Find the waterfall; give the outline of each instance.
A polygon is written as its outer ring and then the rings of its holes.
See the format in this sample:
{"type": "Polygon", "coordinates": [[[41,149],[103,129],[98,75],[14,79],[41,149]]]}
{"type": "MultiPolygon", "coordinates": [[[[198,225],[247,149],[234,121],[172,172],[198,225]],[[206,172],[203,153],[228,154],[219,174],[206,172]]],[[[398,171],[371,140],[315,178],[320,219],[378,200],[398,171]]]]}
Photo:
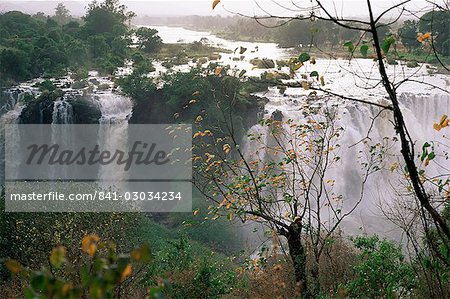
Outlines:
{"type": "MultiPolygon", "coordinates": [[[[396,199],[395,190],[402,179],[401,174],[389,172],[389,167],[395,163],[403,167],[403,161],[401,157],[399,143],[393,143],[392,138],[396,136],[392,123],[392,114],[388,111],[380,112],[380,108],[372,106],[322,97],[314,100],[314,105],[337,110],[336,125],[345,128],[338,141],[340,148],[338,154],[340,158],[339,164],[328,172],[327,179],[336,181],[333,190],[336,194],[340,194],[344,197],[343,212],[348,211],[356,202],[360,195],[362,179],[361,165],[358,158],[369,150],[361,141],[365,139],[369,145],[389,140],[392,146],[383,162],[384,169],[370,176],[365,186],[363,199],[356,210],[341,225],[347,233],[377,233],[394,238],[399,238],[399,231],[393,231],[394,227],[383,216],[380,207],[385,203],[393,203],[396,199]]],[[[437,122],[443,114],[449,114],[450,98],[444,94],[424,94],[402,93],[399,97],[407,126],[412,138],[415,142],[416,155],[420,154],[423,143],[428,142],[448,140],[444,138],[445,130],[438,132],[433,129],[433,123],[437,122]]],[[[298,124],[305,122],[305,117],[302,112],[305,104],[311,104],[310,100],[305,96],[288,97],[279,95],[276,90],[271,90],[263,96],[271,100],[265,105],[266,112],[265,119],[271,117],[273,112],[277,110],[282,111],[284,121],[289,119],[298,124]]],[[[260,145],[271,143],[267,129],[258,124],[249,129],[248,135],[260,135],[260,141],[244,140],[244,152],[247,158],[267,161],[268,153],[260,145]]],[[[427,168],[427,175],[438,174],[438,166],[430,164],[427,168]]],[[[436,143],[435,151],[437,157],[441,156],[443,148],[436,143]]],[[[442,158],[441,164],[450,169],[450,163],[442,158]]],[[[286,142],[285,147],[290,147],[286,142]]]]}
{"type": "MultiPolygon", "coordinates": [[[[0,110],[0,121],[1,137],[0,158],[0,162],[2,166],[0,173],[0,182],[3,183],[5,176],[4,169],[5,154],[4,149],[5,151],[4,140],[5,142],[4,129],[5,125],[12,124],[16,124],[20,123],[20,116],[24,107],[21,102],[25,96],[29,92],[18,89],[12,90],[7,90],[2,92],[2,98],[0,110]]],[[[11,140],[16,140],[20,140],[19,134],[15,134],[14,136],[10,136],[11,140]]],[[[20,143],[17,141],[16,144],[20,143]]],[[[10,170],[14,171],[15,169],[10,170]]]]}
{"type": "Polygon", "coordinates": [[[54,103],[52,117],[52,124],[72,124],[73,122],[73,112],[72,105],[68,102],[66,98],[57,99],[54,103]]]}
{"type": "MultiPolygon", "coordinates": [[[[131,116],[132,110],[132,103],[130,99],[124,96],[110,92],[96,94],[93,99],[97,102],[102,115],[99,121],[100,125],[101,125],[99,133],[99,144],[105,148],[116,149],[126,152],[128,151],[128,121],[131,116]]],[[[112,187],[107,183],[110,181],[120,182],[126,179],[126,172],[123,168],[116,164],[114,165],[103,165],[99,171],[99,180],[104,182],[104,187],[112,187]]],[[[123,189],[123,183],[116,183],[114,188],[123,189]]]]}

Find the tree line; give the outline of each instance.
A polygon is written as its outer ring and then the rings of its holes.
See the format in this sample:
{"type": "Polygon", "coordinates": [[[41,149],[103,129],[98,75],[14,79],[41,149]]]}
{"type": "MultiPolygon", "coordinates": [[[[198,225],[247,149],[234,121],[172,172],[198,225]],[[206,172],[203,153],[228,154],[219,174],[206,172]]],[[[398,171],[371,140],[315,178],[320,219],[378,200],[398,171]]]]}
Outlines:
{"type": "MultiPolygon", "coordinates": [[[[8,85],[38,77],[56,77],[66,75],[69,70],[74,73],[87,74],[87,70],[94,69],[106,74],[112,73],[137,51],[130,48],[134,31],[129,28],[129,21],[134,15],[116,0],[108,0],[99,3],[95,1],[89,5],[85,16],[80,19],[73,18],[65,7],[61,3],[56,7],[54,16],[45,16],[41,13],[32,16],[18,11],[13,11],[0,14],[0,78],[2,85],[8,85]]],[[[146,52],[156,51],[162,43],[155,30],[140,28],[136,34],[140,49],[146,52]]]]}

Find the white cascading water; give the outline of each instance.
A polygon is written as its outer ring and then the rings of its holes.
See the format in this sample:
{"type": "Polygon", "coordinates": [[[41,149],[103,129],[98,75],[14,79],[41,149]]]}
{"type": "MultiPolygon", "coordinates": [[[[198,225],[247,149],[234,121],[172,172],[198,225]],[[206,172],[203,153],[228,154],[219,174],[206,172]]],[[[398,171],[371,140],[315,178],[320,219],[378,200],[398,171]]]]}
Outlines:
{"type": "MultiPolygon", "coordinates": [[[[73,135],[74,137],[74,128],[70,126],[60,126],[63,124],[72,124],[74,118],[72,105],[69,101],[68,97],[65,95],[60,98],[54,101],[53,105],[52,120],[51,126],[52,128],[52,144],[59,144],[67,148],[72,148],[74,144],[73,135]]],[[[68,166],[63,167],[59,167],[55,166],[50,169],[53,177],[57,177],[66,178],[70,170],[68,166]]],[[[41,120],[42,118],[42,111],[41,109],[41,120]]]]}
{"type": "MultiPolygon", "coordinates": [[[[321,99],[317,98],[313,102],[303,95],[282,96],[277,89],[273,89],[263,95],[270,100],[266,105],[265,118],[270,118],[275,110],[282,111],[284,121],[289,119],[298,124],[306,121],[301,108],[308,100],[309,104],[337,109],[338,113],[337,125],[343,127],[344,131],[338,141],[340,148],[339,152],[340,164],[329,171],[327,179],[332,179],[336,181],[333,191],[344,196],[344,212],[349,210],[359,198],[361,189],[362,175],[360,161],[356,158],[361,155],[360,151],[369,151],[362,143],[354,145],[367,137],[370,128],[370,144],[380,142],[386,137],[393,138],[395,134],[391,121],[392,117],[391,112],[385,111],[378,115],[380,108],[369,105],[342,101],[326,97],[321,99]],[[372,127],[372,118],[376,119],[372,127]]],[[[394,190],[400,180],[395,174],[382,170],[369,177],[365,186],[363,199],[356,210],[343,222],[343,229],[349,233],[377,233],[394,238],[399,238],[399,233],[383,216],[380,207],[385,203],[391,203],[396,200],[394,190]]],[[[449,145],[444,132],[439,132],[433,129],[433,123],[437,122],[443,114],[447,113],[450,106],[450,96],[439,93],[424,94],[402,93],[399,98],[408,128],[412,138],[416,143],[416,156],[421,149],[423,143],[436,141],[447,142],[447,152],[449,145]]],[[[258,159],[264,161],[268,154],[264,151],[255,152],[255,148],[268,143],[271,139],[267,130],[258,124],[250,129],[249,134],[256,134],[262,136],[261,141],[244,141],[244,151],[246,156],[251,159],[258,159]]],[[[387,168],[394,163],[403,165],[398,143],[391,150],[384,163],[387,168]]],[[[439,163],[431,163],[427,168],[427,174],[432,176],[443,167],[450,169],[450,163],[443,158],[439,163]]],[[[438,157],[442,153],[442,149],[437,146],[435,150],[438,157]]],[[[288,149],[290,144],[285,145],[288,149]]]]}
{"type": "Polygon", "coordinates": [[[52,117],[52,124],[72,124],[73,122],[73,109],[71,104],[67,100],[64,96],[63,98],[57,99],[54,103],[52,117]]]}
{"type": "MultiPolygon", "coordinates": [[[[129,98],[121,95],[110,92],[106,92],[93,95],[94,99],[97,103],[102,115],[99,121],[101,125],[99,135],[99,144],[107,148],[119,149],[125,152],[128,152],[127,140],[128,142],[128,121],[131,116],[132,110],[132,103],[129,98]]],[[[117,165],[103,165],[99,172],[99,181],[106,181],[106,187],[108,181],[114,181],[118,182],[122,180],[126,179],[126,172],[122,169],[124,168],[117,165]]],[[[114,187],[121,189],[123,185],[119,184],[114,187]]]]}
{"type": "MultiPolygon", "coordinates": [[[[3,135],[5,131],[4,130],[5,125],[10,124],[16,124],[20,123],[20,116],[24,107],[20,102],[26,94],[26,92],[10,91],[5,91],[3,95],[7,98],[0,110],[1,115],[0,119],[1,139],[3,144],[4,139],[5,140],[3,135]]],[[[0,148],[0,154],[1,160],[0,162],[3,166],[4,160],[4,144],[0,148]]],[[[9,136],[10,140],[16,140],[18,141],[12,144],[19,144],[19,134],[15,134],[14,136],[9,136]]],[[[3,182],[4,177],[5,179],[4,167],[1,167],[0,182],[3,182]]],[[[9,170],[11,171],[15,171],[18,169],[16,168],[9,170]]],[[[13,176],[15,174],[10,174],[13,176]]]]}

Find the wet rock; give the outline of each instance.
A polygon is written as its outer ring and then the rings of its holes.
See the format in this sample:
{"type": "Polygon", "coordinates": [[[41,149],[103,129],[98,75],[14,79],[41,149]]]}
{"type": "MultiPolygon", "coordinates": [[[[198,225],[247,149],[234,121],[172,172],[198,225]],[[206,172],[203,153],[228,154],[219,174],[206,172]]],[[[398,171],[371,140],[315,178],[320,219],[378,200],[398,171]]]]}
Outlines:
{"type": "Polygon", "coordinates": [[[86,87],[87,85],[86,81],[80,80],[82,81],[76,81],[72,84],[72,88],[75,89],[82,89],[86,87]]]}
{"type": "Polygon", "coordinates": [[[88,97],[78,97],[69,102],[72,106],[74,123],[79,124],[98,124],[101,117],[101,113],[98,106],[88,97]]]}
{"type": "Polygon", "coordinates": [[[89,78],[89,82],[97,86],[101,84],[100,83],[99,80],[95,78],[91,78],[90,80],[89,78]]]}
{"type": "Polygon", "coordinates": [[[223,57],[219,54],[215,53],[208,56],[209,60],[215,61],[220,59],[223,57]]]}
{"type": "Polygon", "coordinates": [[[415,68],[419,66],[419,64],[415,61],[408,61],[406,65],[408,68],[415,68]]]}
{"type": "Polygon", "coordinates": [[[282,111],[281,111],[277,109],[278,110],[276,110],[272,113],[271,118],[276,121],[282,121],[283,117],[282,111]]]}
{"type": "Polygon", "coordinates": [[[271,59],[264,58],[262,59],[254,58],[256,59],[251,59],[250,62],[252,64],[258,68],[265,69],[274,68],[275,66],[275,62],[271,59]]]}
{"type": "Polygon", "coordinates": [[[107,90],[110,88],[110,85],[106,83],[102,83],[104,84],[100,84],[98,87],[98,90],[102,91],[107,90]]]}

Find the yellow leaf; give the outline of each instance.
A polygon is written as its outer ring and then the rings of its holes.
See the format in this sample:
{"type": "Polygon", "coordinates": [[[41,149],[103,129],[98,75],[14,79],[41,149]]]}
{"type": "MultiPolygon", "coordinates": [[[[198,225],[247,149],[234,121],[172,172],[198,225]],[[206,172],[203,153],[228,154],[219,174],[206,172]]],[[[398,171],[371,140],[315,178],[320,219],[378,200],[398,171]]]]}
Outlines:
{"type": "Polygon", "coordinates": [[[53,249],[51,252],[49,260],[50,260],[50,263],[53,267],[58,268],[64,263],[65,259],[66,250],[65,249],[63,246],[59,246],[54,248],[53,249]]]}
{"type": "Polygon", "coordinates": [[[136,261],[140,261],[141,257],[141,251],[138,249],[134,249],[131,253],[130,255],[133,260],[136,261]]]}
{"type": "Polygon", "coordinates": [[[429,39],[431,37],[431,33],[429,32],[428,32],[424,34],[423,33],[422,38],[424,40],[429,39]]]}
{"type": "Polygon", "coordinates": [[[450,119],[448,118],[443,122],[442,127],[448,127],[450,122],[450,119]]]}
{"type": "Polygon", "coordinates": [[[205,153],[205,155],[207,158],[206,163],[207,163],[216,156],[214,155],[209,153],[205,153]]]}
{"type": "Polygon", "coordinates": [[[390,170],[392,172],[398,168],[399,164],[396,162],[395,162],[391,165],[390,170]]]}
{"type": "Polygon", "coordinates": [[[198,207],[197,209],[193,211],[193,214],[194,216],[198,215],[198,214],[200,210],[198,207]]]}
{"type": "Polygon", "coordinates": [[[16,274],[22,270],[22,265],[17,261],[12,259],[8,259],[5,263],[6,268],[12,273],[16,274]]]}
{"type": "Polygon", "coordinates": [[[421,43],[426,40],[430,38],[431,38],[431,34],[432,33],[428,32],[424,34],[420,33],[417,34],[417,40],[420,44],[421,43]]]}
{"type": "Polygon", "coordinates": [[[95,253],[97,250],[97,243],[100,239],[99,236],[95,235],[87,235],[83,237],[82,242],[82,250],[87,253],[88,253],[88,255],[92,257],[95,253]]]}
{"type": "Polygon", "coordinates": [[[215,75],[218,76],[222,73],[223,67],[216,67],[215,71],[214,72],[215,75]]]}
{"type": "Polygon", "coordinates": [[[434,122],[433,127],[436,131],[440,131],[442,127],[437,123],[435,123],[434,122]]]}
{"type": "Polygon", "coordinates": [[[127,277],[131,275],[132,271],[132,267],[131,264],[128,264],[125,268],[121,275],[121,281],[124,281],[127,277]]]}
{"type": "Polygon", "coordinates": [[[180,114],[179,116],[179,113],[175,113],[173,116],[175,120],[176,119],[179,118],[180,114]]]}
{"type": "Polygon", "coordinates": [[[197,123],[202,121],[203,119],[203,118],[200,114],[198,117],[197,115],[196,121],[197,123]]]}
{"type": "Polygon", "coordinates": [[[447,115],[443,115],[440,120],[439,123],[440,126],[442,127],[446,127],[448,124],[448,119],[447,115]]]}
{"type": "Polygon", "coordinates": [[[193,96],[199,95],[201,93],[199,91],[195,91],[192,95],[193,96]]]}
{"type": "Polygon", "coordinates": [[[212,9],[214,10],[216,6],[220,3],[221,0],[214,0],[212,4],[212,9]]]}
{"type": "Polygon", "coordinates": [[[323,87],[325,85],[325,81],[323,76],[320,77],[320,82],[323,87]]]}
{"type": "Polygon", "coordinates": [[[313,64],[317,63],[316,62],[315,58],[314,57],[310,59],[310,63],[313,64]]]}
{"type": "Polygon", "coordinates": [[[193,104],[197,102],[195,99],[193,99],[189,101],[189,104],[193,104]]]}
{"type": "Polygon", "coordinates": [[[429,161],[428,157],[425,161],[425,166],[428,166],[429,165],[429,161]]]}
{"type": "Polygon", "coordinates": [[[303,63],[301,62],[297,63],[296,63],[293,68],[294,71],[296,71],[300,69],[303,65],[303,63]]]}
{"type": "Polygon", "coordinates": [[[70,292],[69,291],[73,289],[73,285],[70,283],[65,283],[63,286],[62,291],[63,289],[63,294],[66,295],[70,292]]]}
{"type": "Polygon", "coordinates": [[[223,147],[223,151],[227,154],[228,154],[231,148],[232,147],[228,144],[224,144],[223,147]]]}
{"type": "Polygon", "coordinates": [[[304,81],[303,80],[302,85],[303,89],[308,90],[309,90],[309,86],[308,82],[304,81]]]}

